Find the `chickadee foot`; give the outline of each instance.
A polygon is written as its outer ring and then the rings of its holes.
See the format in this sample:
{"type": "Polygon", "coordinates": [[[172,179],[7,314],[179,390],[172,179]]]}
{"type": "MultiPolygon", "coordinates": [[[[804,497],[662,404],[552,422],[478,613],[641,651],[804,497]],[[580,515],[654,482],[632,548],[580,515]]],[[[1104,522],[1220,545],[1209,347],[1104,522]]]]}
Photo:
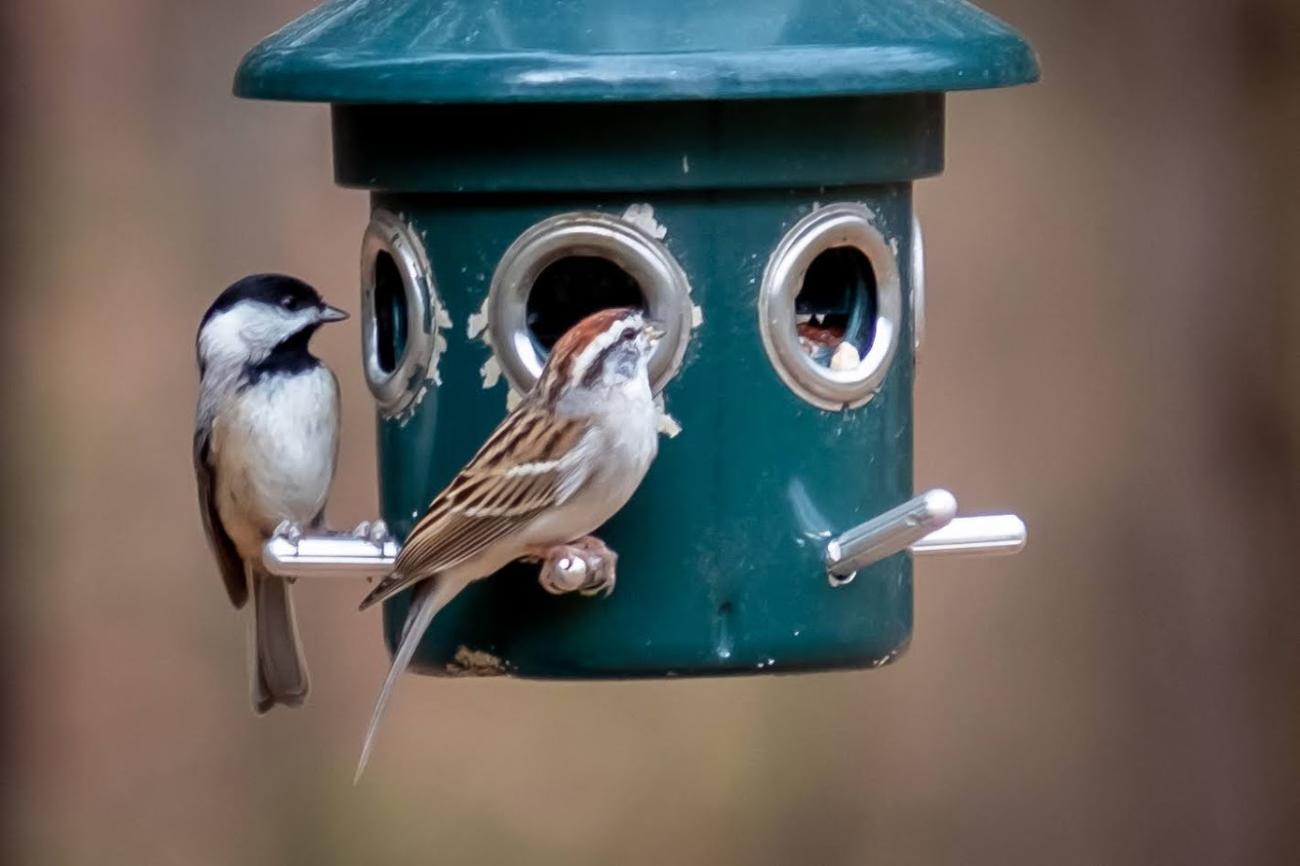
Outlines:
{"type": "Polygon", "coordinates": [[[280,537],[297,546],[304,535],[303,527],[299,523],[288,520],[283,520],[276,528],[273,534],[274,537],[280,537]]]}
{"type": "Polygon", "coordinates": [[[585,597],[601,595],[607,596],[613,592],[616,582],[616,567],[618,556],[599,539],[593,536],[586,536],[572,542],[536,550],[533,555],[542,562],[538,583],[549,593],[557,595],[577,592],[585,597]]]}
{"type": "Polygon", "coordinates": [[[358,524],[352,532],[352,537],[365,540],[372,544],[381,547],[392,538],[385,521],[378,519],[374,521],[364,521],[358,524]]]}

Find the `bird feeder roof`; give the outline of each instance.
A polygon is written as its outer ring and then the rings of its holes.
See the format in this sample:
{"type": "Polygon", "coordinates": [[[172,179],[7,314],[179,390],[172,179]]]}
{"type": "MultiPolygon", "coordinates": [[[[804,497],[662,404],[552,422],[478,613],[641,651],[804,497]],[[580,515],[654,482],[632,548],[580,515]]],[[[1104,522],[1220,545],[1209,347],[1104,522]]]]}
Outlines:
{"type": "Polygon", "coordinates": [[[446,103],[569,102],[784,98],[950,91],[999,87],[1035,81],[1039,72],[1034,52],[1021,36],[1002,22],[961,0],[482,0],[334,0],[319,6],[261,42],[243,59],[235,79],[235,94],[251,98],[344,103],[446,103]]]}

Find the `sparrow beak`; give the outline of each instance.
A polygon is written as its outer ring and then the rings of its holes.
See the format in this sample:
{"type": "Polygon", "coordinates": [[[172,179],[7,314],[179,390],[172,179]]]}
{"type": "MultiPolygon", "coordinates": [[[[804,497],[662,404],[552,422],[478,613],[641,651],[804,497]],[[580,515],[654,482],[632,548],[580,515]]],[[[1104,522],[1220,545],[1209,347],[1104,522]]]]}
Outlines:
{"type": "Polygon", "coordinates": [[[340,309],[327,304],[320,307],[318,315],[321,322],[335,322],[345,320],[349,318],[349,314],[341,309],[340,309]]]}
{"type": "Polygon", "coordinates": [[[645,323],[643,330],[648,339],[652,342],[656,342],[661,339],[666,335],[666,329],[658,322],[651,320],[645,323]]]}

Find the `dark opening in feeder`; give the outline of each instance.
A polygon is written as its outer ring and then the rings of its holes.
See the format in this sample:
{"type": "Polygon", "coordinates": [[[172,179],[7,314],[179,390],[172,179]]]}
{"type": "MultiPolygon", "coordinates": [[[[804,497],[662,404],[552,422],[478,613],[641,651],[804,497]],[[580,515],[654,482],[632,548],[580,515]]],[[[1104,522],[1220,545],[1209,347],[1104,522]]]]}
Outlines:
{"type": "MultiPolygon", "coordinates": [[[[951,494],[913,490],[912,396],[923,299],[921,247],[912,184],[943,169],[944,91],[998,87],[1035,80],[1037,61],[1020,35],[972,5],[951,0],[891,0],[668,3],[651,0],[499,0],[334,0],[268,38],[245,58],[235,82],[239,96],[331,102],[336,180],[371,192],[372,217],[362,254],[363,354],[378,413],[382,516],[401,538],[507,411],[506,381],[516,396],[529,389],[562,329],[597,306],[639,304],[668,331],[650,361],[652,384],[667,402],[659,454],[633,500],[597,533],[618,555],[618,591],[603,599],[550,596],[537,585],[537,567],[516,564],[468,589],[436,617],[413,661],[424,672],[584,678],[740,673],[872,667],[898,656],[912,636],[912,552],[1015,550],[1024,527],[1014,516],[956,521],[951,494]]],[[[306,576],[326,568],[373,568],[390,554],[365,542],[268,547],[267,562],[281,573],[306,576]]],[[[409,602],[402,594],[385,604],[386,637],[394,644],[409,602]]]]}
{"type": "Polygon", "coordinates": [[[817,255],[807,269],[795,301],[796,322],[801,343],[810,356],[823,365],[843,364],[848,351],[840,348],[846,344],[851,351],[852,365],[856,365],[873,340],[878,306],[874,271],[866,255],[854,247],[834,247],[817,255]]]}
{"type": "Polygon", "coordinates": [[[527,325],[536,339],[548,352],[568,329],[591,313],[610,307],[645,307],[645,297],[635,278],[614,262],[600,256],[570,255],[559,259],[546,266],[534,281],[526,302],[527,325]]]}
{"type": "Polygon", "coordinates": [[[512,387],[519,393],[526,392],[540,372],[550,347],[566,330],[584,316],[599,309],[622,306],[641,307],[668,331],[650,359],[651,383],[658,391],[676,371],[681,361],[690,331],[689,281],[679,264],[663,244],[638,226],[607,214],[592,212],[561,212],[530,224],[502,253],[489,287],[486,305],[487,329],[494,356],[512,387]]]}
{"type": "Polygon", "coordinates": [[[375,258],[375,322],[377,330],[378,367],[386,374],[393,374],[404,351],[407,337],[407,307],[400,273],[391,255],[385,251],[380,251],[375,258]]]}

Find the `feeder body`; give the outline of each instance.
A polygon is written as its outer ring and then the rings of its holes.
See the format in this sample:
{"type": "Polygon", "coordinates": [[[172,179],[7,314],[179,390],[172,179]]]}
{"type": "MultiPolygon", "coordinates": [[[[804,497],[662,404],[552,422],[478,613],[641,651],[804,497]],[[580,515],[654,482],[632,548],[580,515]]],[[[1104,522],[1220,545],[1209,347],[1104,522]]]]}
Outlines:
{"type": "MultiPolygon", "coordinates": [[[[641,489],[597,535],[619,554],[617,591],[606,599],[549,596],[536,584],[537,567],[517,564],[472,586],[438,616],[418,650],[413,667],[430,674],[510,673],[524,677],[599,678],[701,675],[873,667],[891,660],[909,644],[912,624],[911,558],[904,552],[869,566],[838,587],[826,578],[826,541],[912,498],[915,230],[911,184],[942,171],[944,91],[1023,83],[1038,75],[1034,55],[1016,33],[968,4],[943,0],[775,0],[689,4],[583,0],[430,3],[425,0],[344,0],[319,7],[264,42],[246,57],[235,80],[240,96],[332,102],[336,181],[370,191],[374,215],[362,255],[367,375],[381,406],[378,423],[381,508],[392,530],[403,536],[506,413],[508,381],[528,371],[528,360],[506,358],[508,344],[537,350],[549,295],[532,295],[565,230],[579,239],[566,255],[600,258],[602,239],[613,235],[639,256],[632,281],[678,299],[668,315],[685,347],[667,366],[665,438],[641,489]],[[853,371],[859,349],[872,377],[848,386],[795,351],[796,317],[808,317],[808,284],[826,280],[827,310],[842,296],[858,346],[834,362],[853,371]],[[409,300],[381,285],[394,280],[388,263],[402,271],[409,300]],[[512,316],[522,330],[508,339],[491,330],[512,316]]],[[[405,593],[385,603],[385,636],[394,645],[410,600],[405,593]]]]}
{"type": "MultiPolygon", "coordinates": [[[[482,371],[492,352],[480,336],[469,338],[467,324],[483,305],[495,264],[512,241],[530,226],[559,212],[588,210],[620,215],[633,205],[650,205],[656,221],[668,230],[665,243],[691,277],[692,299],[705,318],[693,331],[681,369],[666,387],[666,409],[681,433],[661,440],[659,455],[634,499],[598,534],[619,554],[619,589],[607,600],[549,596],[536,583],[536,566],[518,566],[471,587],[439,616],[417,655],[416,666],[429,671],[457,670],[462,647],[502,659],[512,672],[527,676],[633,676],[866,666],[880,663],[904,646],[911,631],[911,562],[899,555],[865,570],[850,584],[833,589],[823,573],[823,547],[830,534],[893,507],[912,493],[912,357],[906,333],[881,392],[863,409],[832,413],[804,403],[778,379],[759,339],[754,306],[767,256],[786,229],[812,210],[818,198],[869,203],[886,235],[909,248],[910,187],[899,183],[814,189],[701,191],[665,195],[646,192],[535,198],[376,194],[375,204],[401,214],[426,238],[433,279],[452,323],[437,371],[442,384],[431,389],[407,419],[379,420],[382,511],[390,526],[403,536],[436,495],[506,413],[506,382],[486,388],[482,371]]],[[[405,615],[404,595],[385,607],[389,641],[395,640],[405,615]]]]}

